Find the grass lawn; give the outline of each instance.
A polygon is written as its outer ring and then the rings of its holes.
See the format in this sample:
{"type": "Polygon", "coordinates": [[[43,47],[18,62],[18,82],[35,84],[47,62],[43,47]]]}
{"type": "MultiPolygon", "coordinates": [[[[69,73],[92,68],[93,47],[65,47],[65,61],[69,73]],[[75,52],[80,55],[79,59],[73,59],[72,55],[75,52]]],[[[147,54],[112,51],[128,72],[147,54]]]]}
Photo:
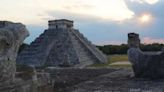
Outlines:
{"type": "Polygon", "coordinates": [[[126,55],[109,55],[108,58],[108,63],[120,62],[127,61],[128,61],[128,56],[126,55]]]}
{"type": "Polygon", "coordinates": [[[128,56],[126,55],[109,55],[108,58],[108,62],[104,64],[94,64],[90,66],[95,67],[114,67],[118,68],[127,67],[131,67],[131,65],[127,64],[123,65],[123,64],[118,65],[120,64],[114,65],[110,65],[111,63],[120,62],[124,62],[128,61],[128,56]]]}

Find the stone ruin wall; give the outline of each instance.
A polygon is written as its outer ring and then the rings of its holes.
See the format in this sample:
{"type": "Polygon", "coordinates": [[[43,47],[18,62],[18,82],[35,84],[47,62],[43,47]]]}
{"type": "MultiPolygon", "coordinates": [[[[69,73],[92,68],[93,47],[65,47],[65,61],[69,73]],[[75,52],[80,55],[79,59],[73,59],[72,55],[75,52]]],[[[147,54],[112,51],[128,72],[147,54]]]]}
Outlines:
{"type": "MultiPolygon", "coordinates": [[[[29,69],[21,72],[16,71],[16,64],[15,59],[16,61],[17,54],[19,47],[27,36],[29,35],[29,33],[25,26],[23,24],[19,23],[15,23],[7,21],[0,21],[0,92],[47,92],[47,91],[44,87],[49,84],[50,85],[50,83],[51,82],[47,81],[50,80],[50,77],[44,75],[48,75],[45,73],[41,74],[37,74],[33,68],[31,67],[27,68],[29,69]],[[24,80],[23,77],[17,76],[21,74],[22,72],[23,76],[29,76],[29,78],[24,80]],[[27,70],[31,69],[30,70],[30,71],[27,70]],[[47,80],[44,79],[49,79],[47,80]],[[42,91],[45,90],[46,90],[46,91],[42,91]]],[[[21,68],[24,69],[24,68],[25,67],[21,68]]],[[[52,91],[48,91],[49,92],[51,92],[52,91]]],[[[48,86],[50,87],[52,86],[48,86]]]]}
{"type": "Polygon", "coordinates": [[[160,78],[164,78],[164,53],[163,51],[159,52],[144,52],[140,50],[139,45],[140,44],[139,35],[135,33],[129,33],[128,36],[128,46],[129,44],[128,56],[129,60],[132,64],[133,70],[136,77],[147,78],[154,78],[152,79],[160,78]]]}

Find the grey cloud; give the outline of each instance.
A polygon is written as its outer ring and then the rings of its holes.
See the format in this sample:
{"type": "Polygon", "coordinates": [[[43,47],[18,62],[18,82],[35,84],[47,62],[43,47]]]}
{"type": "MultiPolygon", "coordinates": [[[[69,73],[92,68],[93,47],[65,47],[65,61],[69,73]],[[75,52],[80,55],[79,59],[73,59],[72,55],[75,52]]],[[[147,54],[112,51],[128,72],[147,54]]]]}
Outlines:
{"type": "Polygon", "coordinates": [[[153,14],[155,15],[153,16],[159,17],[157,18],[162,17],[164,16],[164,10],[163,12],[164,8],[163,5],[164,7],[164,1],[163,0],[159,0],[159,2],[155,4],[151,5],[147,4],[143,4],[132,2],[129,0],[125,0],[127,5],[128,5],[128,8],[135,12],[136,15],[139,15],[144,12],[149,12],[153,14]]]}
{"type": "Polygon", "coordinates": [[[153,14],[156,18],[151,25],[144,27],[138,26],[136,21],[135,19],[127,20],[122,23],[119,23],[108,20],[104,20],[100,18],[92,16],[81,15],[68,12],[60,11],[48,11],[45,13],[49,16],[47,17],[42,18],[42,19],[46,20],[54,17],[59,19],[62,18],[73,20],[75,21],[75,28],[79,29],[86,37],[94,43],[102,41],[111,42],[115,42],[113,41],[126,43],[127,41],[127,33],[132,32],[136,32],[140,34],[141,38],[148,37],[156,37],[160,38],[164,37],[162,34],[164,34],[164,30],[163,32],[164,26],[161,25],[164,24],[164,17],[163,19],[164,13],[164,1],[160,1],[159,3],[153,5],[145,4],[133,3],[128,0],[125,0],[127,5],[130,10],[134,11],[136,15],[135,15],[136,17],[140,15],[141,13],[145,12],[149,12],[153,14]]]}
{"type": "Polygon", "coordinates": [[[64,7],[67,11],[68,10],[76,8],[78,8],[81,9],[79,8],[88,9],[93,8],[95,6],[84,4],[75,4],[77,5],[67,6],[63,6],[63,9],[64,7]]]}
{"type": "Polygon", "coordinates": [[[47,12],[46,12],[49,16],[61,19],[61,18],[64,19],[62,18],[70,19],[75,21],[86,22],[91,21],[102,20],[100,18],[92,16],[88,16],[84,14],[83,15],[81,14],[77,14],[68,12],[60,11],[49,11],[47,12]]]}

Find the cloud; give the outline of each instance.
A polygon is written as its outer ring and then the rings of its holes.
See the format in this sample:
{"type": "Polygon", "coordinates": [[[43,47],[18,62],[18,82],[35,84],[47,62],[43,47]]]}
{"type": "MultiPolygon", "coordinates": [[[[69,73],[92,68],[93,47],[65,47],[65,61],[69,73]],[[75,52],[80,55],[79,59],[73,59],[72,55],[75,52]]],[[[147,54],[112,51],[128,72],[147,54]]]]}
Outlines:
{"type": "Polygon", "coordinates": [[[36,24],[40,25],[44,22],[41,20],[40,21],[40,16],[36,15],[39,14],[41,14],[43,12],[41,8],[39,7],[38,3],[34,0],[11,0],[13,1],[9,0],[1,0],[0,7],[0,16],[1,20],[5,20],[17,22],[21,22],[25,24],[36,24]]]}
{"type": "Polygon", "coordinates": [[[164,44],[164,39],[163,38],[159,39],[152,38],[148,37],[144,37],[142,43],[146,44],[159,43],[164,44]]]}
{"type": "Polygon", "coordinates": [[[1,20],[7,20],[5,19],[12,21],[21,22],[27,25],[28,29],[30,29],[31,37],[30,35],[29,40],[33,39],[39,35],[47,26],[47,21],[50,20],[58,18],[64,18],[72,20],[75,22],[75,28],[79,29],[88,39],[95,43],[101,44],[101,42],[104,44],[110,43],[113,44],[117,44],[122,42],[126,43],[127,39],[127,33],[130,32],[136,32],[147,37],[149,37],[153,39],[153,37],[163,38],[164,30],[163,32],[164,26],[161,25],[164,24],[164,17],[163,19],[164,13],[164,0],[1,0],[0,7],[1,12],[0,13],[1,20]],[[145,12],[151,14],[153,18],[153,20],[151,24],[145,26],[141,25],[139,25],[137,18],[145,12]],[[34,31],[36,30],[42,30],[40,31],[34,31]],[[31,26],[30,24],[32,24],[32,28],[31,26]],[[140,3],[135,3],[138,2],[140,3]]]}
{"type": "MultiPolygon", "coordinates": [[[[79,15],[88,16],[92,16],[97,17],[101,19],[113,21],[121,21],[133,18],[134,14],[134,12],[129,9],[128,8],[124,0],[86,0],[88,1],[84,0],[63,0],[59,1],[56,1],[56,4],[55,2],[53,6],[54,10],[53,8],[54,13],[56,11],[67,12],[79,15]]],[[[42,1],[42,3],[45,2],[49,2],[47,1],[42,1]]],[[[51,8],[49,7],[44,7],[47,8],[51,8]]],[[[51,4],[50,5],[51,7],[51,4]]]]}
{"type": "Polygon", "coordinates": [[[142,3],[152,4],[150,5],[155,4],[160,0],[130,0],[133,2],[138,2],[144,4],[142,3]]]}
{"type": "Polygon", "coordinates": [[[46,12],[49,17],[45,18],[43,16],[42,19],[44,20],[48,18],[51,19],[64,19],[62,18],[72,20],[77,22],[84,23],[84,22],[87,23],[93,21],[91,22],[95,21],[93,22],[101,21],[101,18],[93,16],[90,16],[78,14],[69,12],[61,11],[48,11],[46,12]]]}
{"type": "Polygon", "coordinates": [[[44,14],[44,18],[42,19],[48,19],[49,16],[46,15],[45,12],[50,11],[56,11],[67,12],[79,15],[88,16],[98,17],[100,19],[115,21],[122,21],[124,20],[133,18],[134,14],[134,12],[129,9],[128,8],[124,0],[13,0],[15,1],[7,0],[1,0],[0,7],[1,13],[0,11],[1,19],[5,20],[18,21],[20,21],[29,24],[40,24],[45,22],[40,19],[43,17],[44,14]]]}

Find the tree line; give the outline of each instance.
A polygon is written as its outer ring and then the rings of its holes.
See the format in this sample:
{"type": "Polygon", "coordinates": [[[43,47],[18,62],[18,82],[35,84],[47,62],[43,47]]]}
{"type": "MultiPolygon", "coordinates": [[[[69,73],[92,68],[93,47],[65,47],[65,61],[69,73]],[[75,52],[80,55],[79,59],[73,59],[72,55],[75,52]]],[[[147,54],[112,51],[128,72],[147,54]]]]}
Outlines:
{"type": "MultiPolygon", "coordinates": [[[[122,44],[120,45],[111,45],[97,46],[96,47],[103,52],[103,53],[107,55],[114,54],[127,54],[128,46],[127,44],[122,44]]],[[[140,47],[142,51],[161,51],[161,50],[164,46],[164,44],[154,43],[152,44],[141,44],[140,47]]],[[[24,43],[20,46],[19,50],[18,54],[19,53],[24,49],[30,45],[28,44],[24,43]]]]}
{"type": "MultiPolygon", "coordinates": [[[[95,46],[103,52],[103,53],[108,55],[113,54],[127,54],[127,52],[128,48],[129,48],[127,44],[122,44],[120,45],[111,45],[97,46],[95,46]]],[[[140,49],[143,51],[161,51],[164,46],[164,44],[154,43],[152,44],[142,44],[140,45],[140,49]]]]}

